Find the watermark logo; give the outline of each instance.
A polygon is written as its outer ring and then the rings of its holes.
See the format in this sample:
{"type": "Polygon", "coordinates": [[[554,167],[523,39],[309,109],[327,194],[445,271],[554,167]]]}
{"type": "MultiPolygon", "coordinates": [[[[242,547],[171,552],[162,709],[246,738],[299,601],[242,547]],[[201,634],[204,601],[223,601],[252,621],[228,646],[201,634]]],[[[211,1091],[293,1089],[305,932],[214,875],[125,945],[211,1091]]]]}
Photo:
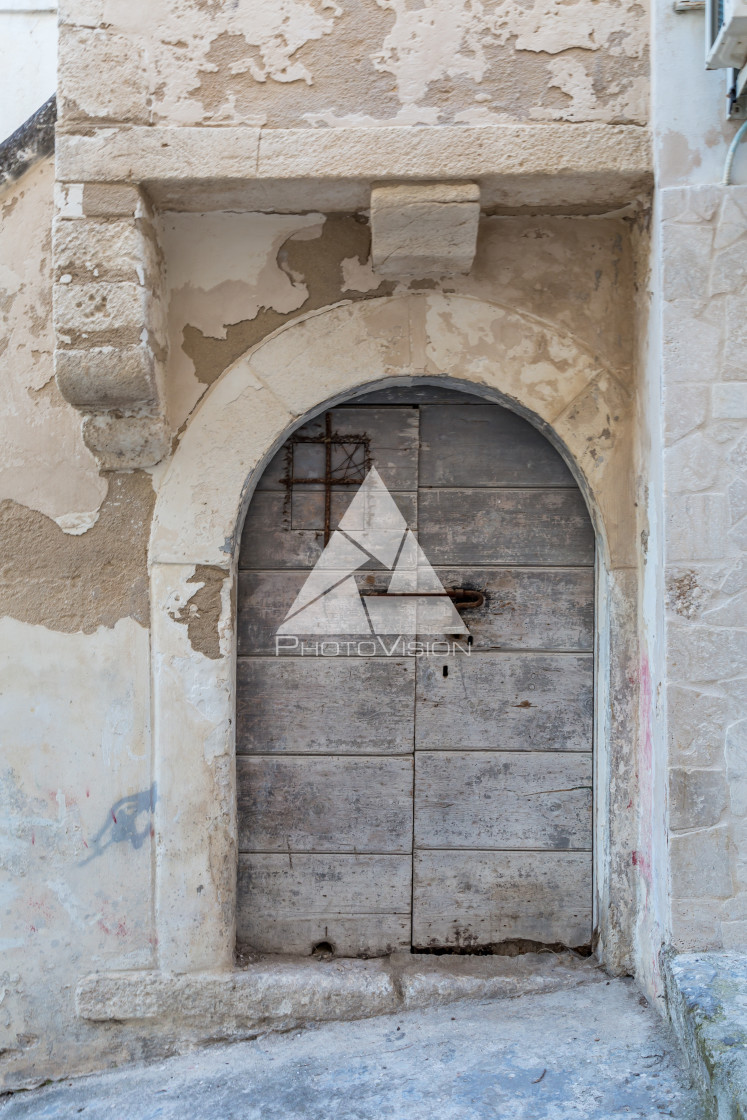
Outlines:
{"type": "Polygon", "coordinates": [[[452,642],[412,642],[414,636],[468,637],[470,633],[376,469],[371,468],[276,633],[276,654],[299,651],[299,635],[327,639],[325,656],[334,656],[333,647],[342,647],[342,654],[361,653],[357,645],[376,646],[379,653],[447,652],[442,647],[456,644],[452,642]],[[392,574],[385,591],[368,590],[361,594],[354,573],[373,560],[392,574]],[[351,636],[358,642],[339,640],[351,636]],[[438,651],[427,648],[438,644],[438,651]]]}

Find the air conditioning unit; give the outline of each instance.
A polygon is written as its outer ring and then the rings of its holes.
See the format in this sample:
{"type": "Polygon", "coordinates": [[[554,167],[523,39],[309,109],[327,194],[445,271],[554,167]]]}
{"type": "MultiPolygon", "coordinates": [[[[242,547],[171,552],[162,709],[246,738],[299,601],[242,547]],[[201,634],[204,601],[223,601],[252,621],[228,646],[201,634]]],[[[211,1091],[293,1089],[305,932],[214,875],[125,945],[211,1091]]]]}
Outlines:
{"type": "Polygon", "coordinates": [[[747,63],[747,0],[706,0],[706,69],[732,68],[739,70],[747,63]]]}

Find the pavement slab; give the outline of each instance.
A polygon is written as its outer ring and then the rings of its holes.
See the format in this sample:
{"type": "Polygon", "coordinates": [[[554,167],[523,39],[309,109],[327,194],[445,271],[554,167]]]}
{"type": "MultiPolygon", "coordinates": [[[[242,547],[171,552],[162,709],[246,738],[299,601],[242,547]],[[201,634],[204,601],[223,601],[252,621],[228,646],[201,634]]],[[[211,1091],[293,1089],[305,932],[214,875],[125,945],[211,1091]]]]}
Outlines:
{"type": "Polygon", "coordinates": [[[14,1094],[0,1104],[0,1120],[65,1120],[76,1116],[86,1120],[381,1120],[595,1120],[672,1117],[682,1120],[700,1120],[705,1116],[684,1059],[666,1022],[650,1007],[631,980],[609,979],[600,973],[598,981],[544,994],[457,1003],[350,1022],[335,1022],[194,1051],[161,1062],[58,1083],[42,1089],[14,1094]]]}

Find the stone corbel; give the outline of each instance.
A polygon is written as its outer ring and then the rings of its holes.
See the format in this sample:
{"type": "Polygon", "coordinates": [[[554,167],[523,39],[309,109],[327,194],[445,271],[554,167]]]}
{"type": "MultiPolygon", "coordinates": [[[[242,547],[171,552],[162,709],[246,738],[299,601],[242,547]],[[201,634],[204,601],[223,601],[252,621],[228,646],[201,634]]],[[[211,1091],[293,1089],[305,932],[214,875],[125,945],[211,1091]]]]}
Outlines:
{"type": "Polygon", "coordinates": [[[480,207],[480,187],[473,182],[424,182],[373,186],[371,193],[372,264],[378,275],[393,279],[417,279],[465,274],[470,271],[475,256],[480,207]]]}
{"type": "Polygon", "coordinates": [[[113,470],[152,466],[168,451],[169,437],[163,406],[163,370],[166,353],[166,325],[161,289],[161,265],[151,208],[143,191],[135,185],[88,184],[66,188],[54,225],[54,315],[56,336],[55,371],[59,388],[66,400],[84,414],[83,438],[104,469],[113,470]]]}

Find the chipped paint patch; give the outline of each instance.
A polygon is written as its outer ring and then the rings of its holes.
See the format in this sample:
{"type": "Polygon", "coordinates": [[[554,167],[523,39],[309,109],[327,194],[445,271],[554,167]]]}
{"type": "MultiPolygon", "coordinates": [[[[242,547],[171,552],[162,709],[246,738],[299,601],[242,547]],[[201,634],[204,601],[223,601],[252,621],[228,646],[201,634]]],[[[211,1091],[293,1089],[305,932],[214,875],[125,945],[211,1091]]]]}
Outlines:
{"type": "Polygon", "coordinates": [[[168,379],[172,424],[180,426],[206,388],[239,356],[285,322],[295,310],[310,311],[339,301],[346,271],[352,283],[359,279],[367,286],[355,289],[362,296],[390,294],[395,284],[372,276],[369,263],[370,233],[367,223],[351,216],[235,214],[209,215],[169,214],[164,219],[164,245],[170,294],[168,313],[170,345],[168,379]]]}
{"type": "Polygon", "coordinates": [[[53,519],[66,534],[77,536],[86,532],[96,524],[100,515],[100,509],[78,513],[63,514],[53,519]]]}
{"type": "Polygon", "coordinates": [[[647,77],[647,12],[637,0],[344,0],[328,0],[235,0],[230,7],[207,0],[163,0],[157,22],[144,0],[124,5],[102,0],[98,11],[71,12],[62,22],[62,112],[65,125],[116,120],[147,124],[239,124],[284,128],[308,125],[444,124],[480,114],[482,120],[525,119],[536,112],[545,120],[626,120],[644,124],[646,110],[637,82],[647,77]],[[575,103],[569,116],[547,81],[553,79],[548,63],[571,52],[579,61],[582,83],[591,96],[575,103]],[[120,89],[104,88],[100,75],[110,43],[119,42],[120,89]]]}
{"type": "Polygon", "coordinates": [[[194,650],[213,660],[220,658],[220,626],[222,606],[222,589],[228,573],[223,569],[207,565],[197,565],[194,574],[185,582],[189,585],[195,585],[196,589],[182,605],[171,609],[170,614],[175,621],[186,626],[190,644],[194,650]]]}
{"type": "Polygon", "coordinates": [[[94,525],[81,535],[66,534],[50,517],[9,500],[0,502],[0,562],[4,575],[3,613],[29,623],[43,625],[53,630],[93,632],[100,627],[113,627],[119,619],[129,616],[147,628],[149,617],[146,554],[154,497],[150,478],[144,471],[111,476],[109,491],[94,525]]]}
{"type": "Polygon", "coordinates": [[[325,219],[323,215],[209,214],[197,215],[167,214],[162,221],[161,238],[166,264],[170,359],[168,380],[169,410],[174,428],[179,426],[201,395],[226,365],[213,362],[200,349],[201,339],[226,340],[229,328],[240,322],[252,321],[262,312],[274,312],[281,317],[304,306],[309,291],[300,278],[278,264],[279,248],[297,233],[320,237],[325,219]]]}

